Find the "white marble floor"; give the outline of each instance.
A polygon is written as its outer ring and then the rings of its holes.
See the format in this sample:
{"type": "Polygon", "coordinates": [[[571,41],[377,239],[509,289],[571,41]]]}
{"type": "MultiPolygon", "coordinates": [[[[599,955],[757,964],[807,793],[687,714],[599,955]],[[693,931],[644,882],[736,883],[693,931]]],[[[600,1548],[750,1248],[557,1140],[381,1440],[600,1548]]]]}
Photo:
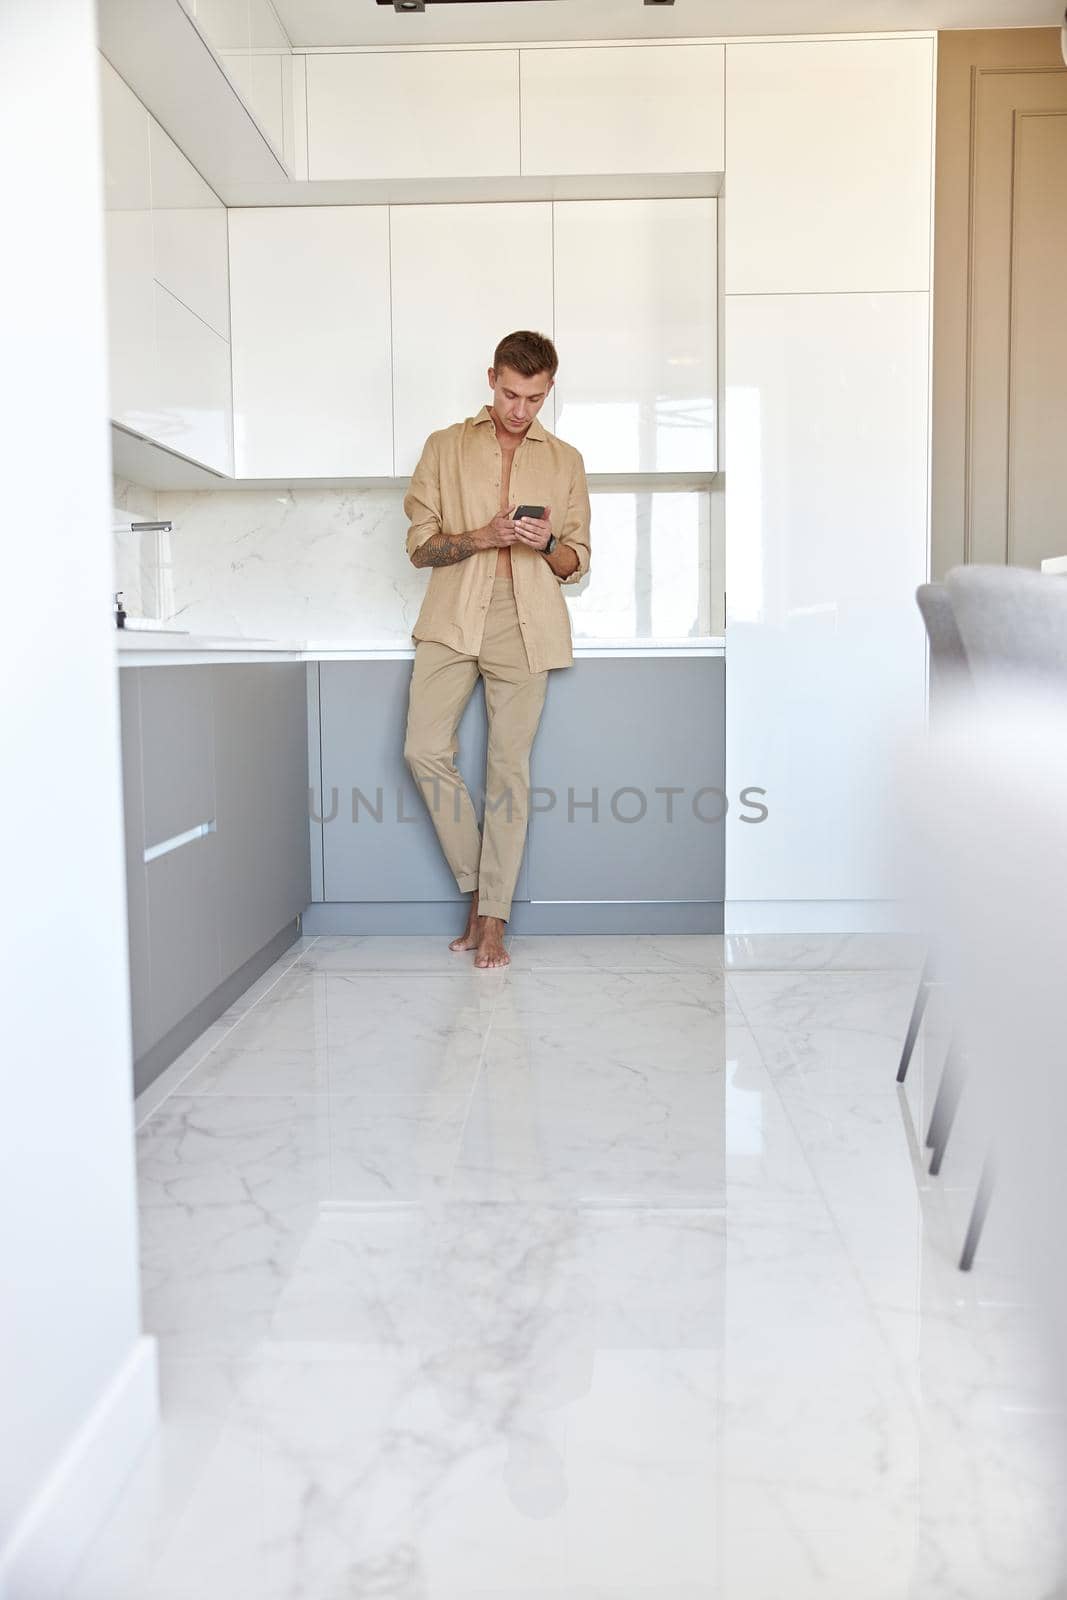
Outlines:
{"type": "Polygon", "coordinates": [[[71,1600],[854,1600],[1049,1600],[1061,1580],[1062,1430],[994,1218],[974,1274],[954,1270],[977,1159],[964,1119],[939,1183],[918,1162],[922,1119],[939,1067],[936,1018],[903,1095],[892,1079],[913,992],[917,951],[883,940],[731,941],[683,938],[514,939],[509,971],[483,974],[434,939],[318,939],[299,943],[144,1096],[138,1107],[145,1323],[161,1346],[164,1427],[70,1589],[71,1600]]]}

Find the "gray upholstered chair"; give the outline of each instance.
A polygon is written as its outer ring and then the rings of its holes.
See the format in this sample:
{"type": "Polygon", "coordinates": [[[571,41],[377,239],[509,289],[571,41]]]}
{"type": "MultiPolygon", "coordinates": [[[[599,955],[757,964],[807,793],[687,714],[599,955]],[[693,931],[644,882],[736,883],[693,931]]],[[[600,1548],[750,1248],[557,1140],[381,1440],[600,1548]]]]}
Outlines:
{"type": "Polygon", "coordinates": [[[974,565],[953,568],[946,576],[945,588],[977,690],[998,686],[1024,675],[1036,681],[1058,680],[1067,686],[1067,581],[1023,568],[974,565]]]}
{"type": "MultiPolygon", "coordinates": [[[[1031,685],[1036,693],[1062,688],[1067,697],[1067,581],[1024,568],[971,565],[955,568],[946,575],[944,590],[978,701],[985,694],[1010,689],[1015,694],[1031,685]]],[[[991,1154],[984,1164],[960,1262],[963,1271],[972,1265],[992,1195],[993,1170],[991,1154]]],[[[948,1129],[932,1130],[943,1142],[948,1129]]],[[[935,606],[945,616],[945,607],[936,599],[935,606]]],[[[951,1126],[952,1108],[946,1113],[951,1126]]]]}
{"type": "Polygon", "coordinates": [[[921,585],[916,591],[916,600],[925,625],[930,647],[930,692],[931,709],[935,712],[949,694],[966,694],[970,689],[971,679],[967,655],[954,612],[953,603],[944,585],[932,583],[921,585]]]}
{"type": "MultiPolygon", "coordinates": [[[[971,693],[972,683],[966,650],[955,616],[953,602],[943,584],[923,584],[916,590],[916,600],[925,625],[930,648],[930,705],[932,721],[938,713],[971,693]]],[[[926,1146],[931,1150],[930,1175],[939,1174],[962,1091],[965,1074],[964,1063],[954,1036],[949,1044],[926,1136],[926,1146]]],[[[897,1072],[897,1083],[904,1083],[932,988],[937,981],[933,955],[928,951],[923,966],[897,1072]]]]}
{"type": "MultiPolygon", "coordinates": [[[[970,692],[970,676],[965,648],[954,616],[952,602],[942,584],[923,584],[916,590],[916,599],[926,630],[930,648],[930,703],[932,716],[954,696],[970,692]]],[[[934,978],[932,959],[928,952],[923,968],[897,1072],[897,1083],[905,1081],[934,978]]]]}

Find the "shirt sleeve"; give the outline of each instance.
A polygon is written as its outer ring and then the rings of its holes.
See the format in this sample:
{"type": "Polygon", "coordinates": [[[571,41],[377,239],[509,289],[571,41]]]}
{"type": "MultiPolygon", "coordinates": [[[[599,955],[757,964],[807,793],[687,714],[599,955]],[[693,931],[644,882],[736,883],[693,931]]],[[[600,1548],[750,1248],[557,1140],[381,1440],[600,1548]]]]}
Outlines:
{"type": "Polygon", "coordinates": [[[568,502],[561,531],[557,536],[558,543],[574,549],[578,557],[578,564],[573,573],[557,580],[562,584],[577,583],[590,569],[590,534],[591,512],[584,463],[581,456],[577,455],[569,491],[568,502]]]}
{"type": "Polygon", "coordinates": [[[407,533],[406,548],[409,557],[432,536],[441,530],[441,496],[439,462],[436,435],[430,434],[411,479],[403,504],[410,525],[407,533]]]}

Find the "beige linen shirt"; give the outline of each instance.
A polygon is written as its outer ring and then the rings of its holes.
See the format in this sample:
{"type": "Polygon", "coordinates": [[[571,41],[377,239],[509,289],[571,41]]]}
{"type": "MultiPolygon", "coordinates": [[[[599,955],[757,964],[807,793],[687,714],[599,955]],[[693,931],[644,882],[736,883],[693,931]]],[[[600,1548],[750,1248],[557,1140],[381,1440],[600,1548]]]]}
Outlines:
{"type": "MultiPolygon", "coordinates": [[[[515,452],[509,486],[509,508],[524,504],[548,506],[555,539],[577,551],[578,566],[568,578],[559,579],[540,553],[519,543],[509,546],[516,609],[531,673],[573,664],[570,618],[560,586],[578,581],[590,568],[590,507],[583,459],[578,451],[548,432],[535,417],[515,452]]],[[[475,416],[429,436],[403,504],[410,523],[406,544],[409,556],[437,531],[461,535],[488,525],[499,512],[503,458],[488,405],[475,416]]],[[[452,564],[431,568],[429,583],[411,638],[435,640],[469,656],[479,653],[499,552],[491,547],[452,564]]]]}

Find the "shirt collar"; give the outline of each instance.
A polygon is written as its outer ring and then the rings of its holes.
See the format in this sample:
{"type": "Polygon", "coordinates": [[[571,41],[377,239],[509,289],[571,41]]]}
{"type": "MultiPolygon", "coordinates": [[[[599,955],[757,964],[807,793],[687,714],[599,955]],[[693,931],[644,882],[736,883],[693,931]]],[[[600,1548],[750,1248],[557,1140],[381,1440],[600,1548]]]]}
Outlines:
{"type": "MultiPolygon", "coordinates": [[[[532,421],[524,437],[535,442],[544,442],[547,437],[546,431],[536,416],[532,421]]],[[[485,405],[473,419],[474,425],[493,422],[490,405],[485,405]]]]}

